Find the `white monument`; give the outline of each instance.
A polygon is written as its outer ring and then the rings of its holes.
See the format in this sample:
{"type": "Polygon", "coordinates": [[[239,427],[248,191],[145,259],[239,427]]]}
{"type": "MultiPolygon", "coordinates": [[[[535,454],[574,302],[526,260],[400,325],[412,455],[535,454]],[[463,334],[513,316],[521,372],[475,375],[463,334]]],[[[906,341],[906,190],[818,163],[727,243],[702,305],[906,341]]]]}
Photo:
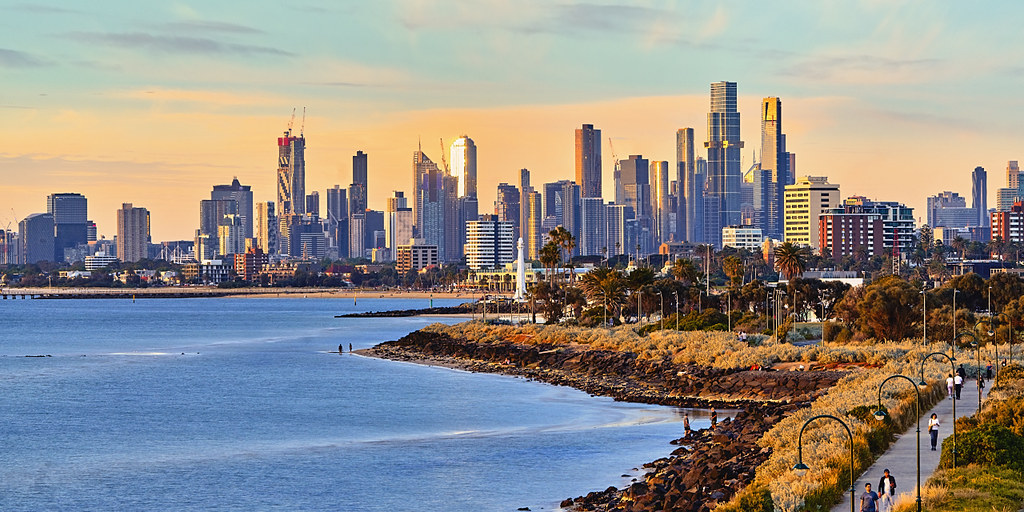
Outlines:
{"type": "Polygon", "coordinates": [[[525,268],[524,245],[522,237],[519,237],[517,245],[518,249],[517,264],[516,291],[513,299],[518,300],[525,300],[526,296],[526,273],[525,268]]]}

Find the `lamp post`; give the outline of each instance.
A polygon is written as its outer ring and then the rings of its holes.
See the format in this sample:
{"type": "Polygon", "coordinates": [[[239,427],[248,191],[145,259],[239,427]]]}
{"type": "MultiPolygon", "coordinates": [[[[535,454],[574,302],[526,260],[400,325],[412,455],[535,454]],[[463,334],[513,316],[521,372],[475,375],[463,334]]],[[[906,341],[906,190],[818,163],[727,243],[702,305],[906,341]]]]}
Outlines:
{"type": "MultiPolygon", "coordinates": [[[[927,360],[933,356],[940,356],[948,360],[951,366],[951,376],[955,371],[955,358],[943,352],[933,352],[926,355],[921,361],[920,372],[921,379],[917,386],[926,387],[927,383],[924,378],[924,365],[927,360]]],[[[956,464],[956,441],[957,437],[956,420],[956,401],[954,398],[952,411],[953,413],[953,447],[952,451],[953,455],[953,467],[955,470],[956,464]]]]}
{"type": "Polygon", "coordinates": [[[927,290],[923,288],[920,294],[922,295],[923,323],[923,344],[928,345],[927,336],[927,312],[926,308],[927,306],[926,302],[927,296],[927,290]]]}
{"type": "Polygon", "coordinates": [[[821,418],[834,420],[843,426],[848,435],[850,444],[850,476],[851,512],[855,512],[855,506],[854,469],[854,452],[852,432],[847,424],[837,417],[832,415],[824,414],[812,417],[805,422],[800,431],[798,438],[798,463],[792,468],[800,475],[810,469],[802,460],[802,435],[809,424],[813,421],[821,418]]]}
{"type": "Polygon", "coordinates": [[[729,332],[731,333],[731,291],[727,291],[727,323],[729,332]]]}
{"type": "Polygon", "coordinates": [[[901,378],[907,380],[914,389],[917,395],[916,409],[917,419],[917,426],[916,430],[917,442],[917,459],[916,463],[917,467],[917,495],[916,497],[917,511],[921,512],[922,508],[921,493],[921,469],[920,456],[921,450],[920,446],[921,402],[921,395],[917,385],[912,379],[901,374],[895,374],[882,381],[878,390],[878,409],[874,414],[875,418],[882,422],[888,414],[882,408],[881,395],[882,389],[887,382],[893,379],[901,378]]]}
{"type": "Polygon", "coordinates": [[[657,292],[661,300],[661,314],[660,312],[661,320],[661,330],[664,330],[664,297],[663,292],[664,291],[660,290],[657,292]]]}
{"type": "Polygon", "coordinates": [[[956,296],[959,291],[958,289],[954,289],[952,303],[952,331],[954,337],[956,333],[956,296]]]}
{"type": "Polygon", "coordinates": [[[675,300],[676,318],[675,317],[676,323],[676,329],[678,332],[679,328],[679,303],[678,290],[677,290],[673,292],[675,300]]]}
{"type": "Polygon", "coordinates": [[[981,412],[982,394],[982,386],[980,385],[982,377],[981,373],[980,358],[980,344],[976,342],[972,343],[972,345],[976,350],[976,363],[977,367],[978,397],[978,411],[981,412]]]}
{"type": "Polygon", "coordinates": [[[637,302],[638,306],[637,318],[638,320],[638,329],[642,327],[642,289],[638,288],[637,292],[638,298],[637,302]]]}
{"type": "MultiPolygon", "coordinates": [[[[993,316],[990,315],[988,318],[983,318],[976,323],[973,330],[977,331],[979,325],[985,323],[989,326],[985,333],[990,337],[992,342],[995,353],[996,363],[995,367],[997,376],[1000,369],[1000,365],[998,353],[998,344],[995,336],[996,332],[996,328],[994,327],[993,316]]],[[[1005,314],[1001,313],[999,315],[995,315],[995,317],[1002,317],[1006,319],[1005,314]]],[[[977,337],[972,336],[977,342],[977,337]]]]}

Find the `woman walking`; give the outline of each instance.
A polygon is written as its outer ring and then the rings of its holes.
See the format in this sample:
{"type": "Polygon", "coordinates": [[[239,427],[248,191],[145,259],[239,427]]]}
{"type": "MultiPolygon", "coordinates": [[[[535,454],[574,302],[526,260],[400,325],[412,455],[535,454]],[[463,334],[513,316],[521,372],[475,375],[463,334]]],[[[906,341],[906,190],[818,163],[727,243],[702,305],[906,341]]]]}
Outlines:
{"type": "Polygon", "coordinates": [[[928,425],[928,432],[930,436],[931,444],[931,450],[936,451],[940,423],[936,415],[938,414],[932,413],[928,425]]]}
{"type": "Polygon", "coordinates": [[[950,399],[954,399],[954,378],[952,374],[950,374],[946,380],[947,388],[947,392],[950,399]]]}

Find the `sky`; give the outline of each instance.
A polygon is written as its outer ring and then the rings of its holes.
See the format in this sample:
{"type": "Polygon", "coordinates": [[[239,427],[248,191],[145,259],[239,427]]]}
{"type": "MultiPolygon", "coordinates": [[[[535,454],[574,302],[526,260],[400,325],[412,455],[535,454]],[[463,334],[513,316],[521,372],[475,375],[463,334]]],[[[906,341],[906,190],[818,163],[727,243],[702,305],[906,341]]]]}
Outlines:
{"type": "Polygon", "coordinates": [[[602,130],[605,197],[612,197],[613,155],[641,154],[652,160],[674,160],[674,131],[693,126],[697,140],[705,139],[710,82],[737,81],[746,169],[760,148],[759,99],[781,96],[788,149],[797,154],[797,175],[827,176],[846,195],[905,202],[923,219],[926,197],[950,189],[970,198],[970,173],[977,165],[988,169],[990,207],[998,187],[1004,186],[1007,160],[1024,160],[1024,140],[1019,136],[1024,93],[1024,44],[1020,43],[1021,2],[862,1],[717,1],[581,2],[558,0],[482,0],[130,2],[96,0],[78,3],[52,1],[0,3],[0,199],[0,229],[45,208],[48,193],[79,192],[88,196],[90,216],[107,239],[116,234],[115,212],[125,201],[151,210],[153,241],[191,239],[198,224],[198,201],[234,177],[253,188],[255,201],[275,200],[277,140],[297,108],[294,127],[307,137],[306,192],[351,183],[351,156],[359,149],[369,154],[369,206],[381,210],[392,190],[411,191],[412,155],[419,143],[430,158],[439,162],[442,147],[464,133],[477,143],[481,213],[493,202],[498,182],[516,183],[519,169],[529,168],[535,184],[574,177],[574,129],[587,122],[602,130]]]}

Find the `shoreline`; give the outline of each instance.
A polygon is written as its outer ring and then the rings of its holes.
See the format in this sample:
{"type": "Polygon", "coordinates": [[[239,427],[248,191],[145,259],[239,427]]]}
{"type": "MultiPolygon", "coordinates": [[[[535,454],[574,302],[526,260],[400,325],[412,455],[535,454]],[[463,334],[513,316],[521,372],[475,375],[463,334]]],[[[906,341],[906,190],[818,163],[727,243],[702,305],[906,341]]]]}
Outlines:
{"type": "Polygon", "coordinates": [[[834,384],[844,372],[819,371],[815,372],[728,370],[637,359],[635,354],[561,345],[529,345],[505,340],[482,342],[452,338],[443,333],[418,330],[396,340],[356,351],[356,355],[479,373],[494,373],[578,389],[594,396],[605,396],[620,401],[677,407],[739,409],[735,415],[720,422],[717,428],[694,430],[691,436],[667,441],[677,447],[669,456],[641,465],[647,472],[622,490],[614,486],[560,502],[563,510],[629,510],[633,512],[663,510],[704,512],[728,501],[752,481],[756,470],[772,453],[756,444],[768,430],[786,416],[804,407],[834,384]]]}
{"type": "MultiPolygon", "coordinates": [[[[415,291],[395,290],[299,288],[225,288],[190,286],[174,287],[130,288],[68,288],[64,287],[46,288],[21,288],[5,287],[0,290],[0,294],[6,299],[25,299],[29,298],[46,299],[111,299],[116,298],[129,299],[136,297],[140,299],[151,298],[169,299],[174,298],[244,298],[248,299],[269,298],[282,298],[301,299],[306,298],[353,299],[420,299],[428,301],[432,299],[461,299],[468,302],[480,299],[484,294],[465,291],[415,291]]],[[[492,293],[488,295],[505,297],[508,295],[492,293]]]]}

